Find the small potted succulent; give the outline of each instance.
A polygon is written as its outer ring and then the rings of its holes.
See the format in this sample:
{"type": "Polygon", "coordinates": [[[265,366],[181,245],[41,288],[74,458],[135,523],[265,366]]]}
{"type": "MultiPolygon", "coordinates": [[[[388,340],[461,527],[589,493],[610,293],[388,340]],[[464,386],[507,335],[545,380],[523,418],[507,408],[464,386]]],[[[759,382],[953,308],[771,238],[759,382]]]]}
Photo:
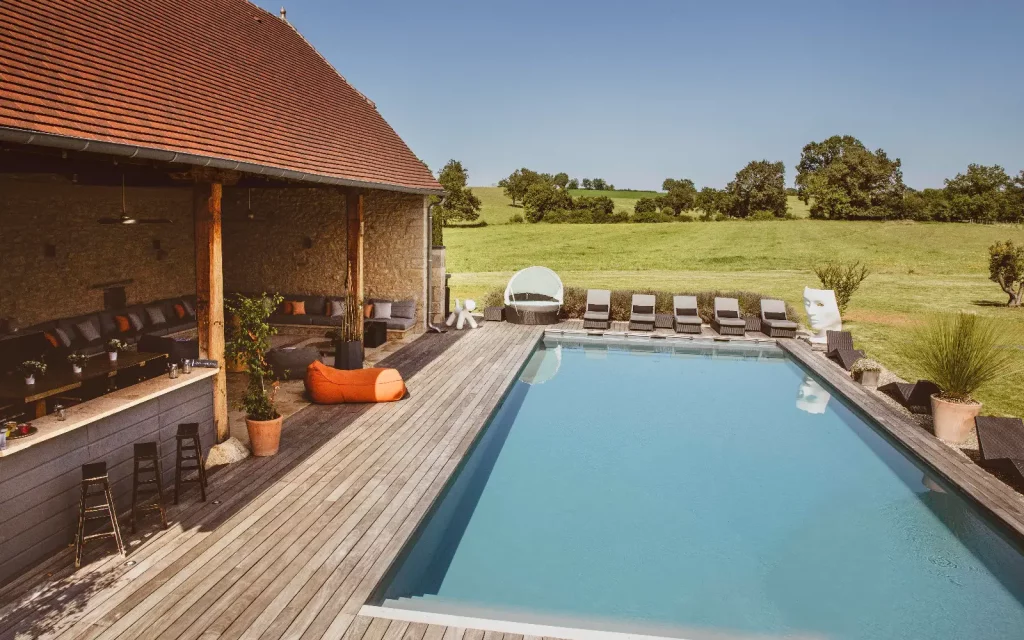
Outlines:
{"type": "Polygon", "coordinates": [[[71,364],[73,374],[81,374],[83,370],[84,364],[88,361],[88,357],[80,352],[76,351],[67,356],[67,361],[71,364]]]}
{"type": "Polygon", "coordinates": [[[23,361],[18,367],[18,369],[24,376],[26,385],[34,385],[36,381],[35,379],[36,375],[44,375],[47,369],[47,365],[43,362],[34,360],[23,361]]]}
{"type": "Polygon", "coordinates": [[[962,442],[967,439],[974,427],[974,418],[979,415],[983,405],[973,397],[976,392],[998,378],[1011,372],[1013,365],[1014,351],[1005,347],[1004,327],[995,320],[969,313],[936,316],[912,334],[910,339],[903,345],[904,356],[942,390],[931,396],[934,434],[939,438],[949,442],[962,442]]]}
{"type": "Polygon", "coordinates": [[[859,358],[851,368],[851,373],[855,379],[865,386],[872,387],[878,387],[879,377],[882,368],[881,364],[872,359],[865,358],[859,358]]]}
{"type": "Polygon", "coordinates": [[[117,338],[111,338],[106,345],[106,350],[111,363],[116,363],[118,358],[118,353],[128,350],[129,346],[125,341],[117,338]]]}
{"type": "Polygon", "coordinates": [[[248,382],[238,405],[244,413],[253,456],[274,456],[279,449],[283,419],[275,405],[275,397],[280,383],[271,380],[272,370],[266,359],[266,354],[270,347],[270,337],[277,332],[269,323],[269,317],[282,300],[281,296],[270,296],[263,294],[257,297],[240,296],[225,305],[237,318],[237,325],[226,345],[226,358],[243,364],[248,374],[248,382]]]}

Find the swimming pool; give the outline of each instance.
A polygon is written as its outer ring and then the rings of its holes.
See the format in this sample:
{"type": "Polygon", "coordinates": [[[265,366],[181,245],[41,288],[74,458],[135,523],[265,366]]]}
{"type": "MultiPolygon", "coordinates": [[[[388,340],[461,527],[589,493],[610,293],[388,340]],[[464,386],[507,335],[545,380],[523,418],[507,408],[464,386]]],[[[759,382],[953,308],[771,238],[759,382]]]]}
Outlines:
{"type": "Polygon", "coordinates": [[[636,346],[545,338],[371,602],[392,609],[681,638],[746,637],[987,639],[1024,637],[1024,557],[1020,548],[959,495],[884,436],[834,392],[774,345],[702,344],[636,346]]]}

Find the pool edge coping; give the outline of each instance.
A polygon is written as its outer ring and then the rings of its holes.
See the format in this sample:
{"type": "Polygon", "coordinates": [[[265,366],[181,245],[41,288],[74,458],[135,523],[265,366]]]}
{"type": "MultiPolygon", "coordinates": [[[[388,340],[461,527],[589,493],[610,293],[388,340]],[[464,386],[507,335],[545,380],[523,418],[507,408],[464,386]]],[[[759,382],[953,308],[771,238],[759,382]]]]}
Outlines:
{"type": "Polygon", "coordinates": [[[923,431],[898,411],[878,398],[812,349],[809,345],[793,339],[778,339],[777,343],[780,348],[840,392],[843,396],[925,464],[945,479],[988,514],[1005,525],[1017,536],[1018,542],[1024,543],[1024,503],[1019,494],[966,457],[956,452],[933,436],[923,431]]]}

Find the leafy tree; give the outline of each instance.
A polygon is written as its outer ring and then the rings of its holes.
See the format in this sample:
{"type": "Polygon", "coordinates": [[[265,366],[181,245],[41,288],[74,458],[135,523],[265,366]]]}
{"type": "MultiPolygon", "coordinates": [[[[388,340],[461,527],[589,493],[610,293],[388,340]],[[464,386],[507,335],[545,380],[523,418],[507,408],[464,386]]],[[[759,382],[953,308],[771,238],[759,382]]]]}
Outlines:
{"type": "Polygon", "coordinates": [[[846,262],[830,262],[814,266],[814,270],[824,288],[834,290],[838,307],[841,315],[844,314],[852,296],[870,273],[869,268],[858,261],[846,262]]]}
{"type": "Polygon", "coordinates": [[[943,189],[928,188],[920,191],[913,190],[908,188],[903,204],[904,216],[911,219],[921,221],[950,221],[950,215],[949,202],[943,189]]]}
{"type": "Polygon", "coordinates": [[[990,280],[998,284],[1003,291],[1009,295],[1008,306],[1015,307],[1020,307],[1024,301],[1024,245],[1015,245],[1013,241],[997,242],[989,248],[990,258],[990,280]]]}
{"type": "Polygon", "coordinates": [[[901,217],[904,191],[900,159],[890,159],[881,148],[872,153],[855,137],[837,135],[820,142],[811,142],[804,147],[797,169],[796,183],[800,199],[811,205],[810,212],[813,218],[847,219],[864,217],[875,218],[890,218],[901,217]]]}
{"type": "Polygon", "coordinates": [[[1024,221],[1024,169],[1016,177],[1012,179],[1008,193],[1009,201],[1006,221],[1011,222],[1020,222],[1024,221]]]}
{"type": "Polygon", "coordinates": [[[720,214],[726,211],[724,200],[724,192],[715,188],[706,186],[702,188],[695,198],[694,207],[702,211],[704,218],[708,219],[713,218],[716,214],[720,214]]]}
{"type": "Polygon", "coordinates": [[[567,184],[567,188],[573,190],[578,190],[580,187],[580,181],[576,178],[571,178],[567,184]]]}
{"type": "Polygon", "coordinates": [[[779,217],[785,217],[787,210],[787,204],[785,190],[784,165],[782,161],[773,163],[765,160],[751,162],[738,172],[734,180],[727,185],[726,192],[731,196],[725,213],[734,217],[746,218],[755,211],[768,211],[779,217]]]}
{"type": "Polygon", "coordinates": [[[593,183],[591,179],[587,178],[583,178],[582,181],[582,188],[585,190],[589,190],[593,188],[593,183]]]}
{"type": "Polygon", "coordinates": [[[989,166],[970,164],[966,172],[945,181],[945,190],[949,205],[951,220],[989,223],[999,221],[1007,221],[1012,218],[1010,189],[1011,179],[1000,165],[989,166]]]}
{"type": "Polygon", "coordinates": [[[611,215],[614,211],[615,207],[614,202],[610,197],[606,196],[586,197],[588,196],[580,196],[571,200],[571,208],[578,210],[588,210],[600,216],[604,216],[611,215]]]}
{"type": "Polygon", "coordinates": [[[663,181],[662,190],[667,193],[659,198],[659,202],[663,208],[670,209],[674,215],[680,215],[683,211],[687,211],[694,208],[697,192],[696,188],[692,180],[667,178],[663,181]]]}
{"type": "Polygon", "coordinates": [[[498,182],[498,186],[503,188],[505,194],[512,200],[512,204],[515,205],[517,201],[522,202],[530,186],[545,179],[543,174],[531,170],[524,167],[515,171],[507,177],[498,182]]]}
{"type": "Polygon", "coordinates": [[[658,205],[654,198],[643,197],[637,200],[634,206],[634,214],[652,213],[658,211],[658,205]]]}
{"type": "Polygon", "coordinates": [[[478,218],[481,205],[479,198],[466,186],[468,182],[468,173],[459,161],[452,159],[444,166],[438,177],[438,181],[444,189],[445,194],[440,206],[435,208],[435,216],[439,216],[445,226],[454,221],[473,221],[478,218]]]}
{"type": "Polygon", "coordinates": [[[608,186],[605,180],[601,178],[593,178],[592,181],[592,188],[595,190],[607,190],[608,186]]]}
{"type": "Polygon", "coordinates": [[[572,209],[572,199],[566,191],[558,188],[553,181],[541,180],[530,186],[523,200],[525,216],[528,221],[534,223],[543,220],[546,213],[555,209],[572,209]]]}
{"type": "Polygon", "coordinates": [[[553,183],[560,188],[566,189],[569,182],[569,178],[567,174],[563,172],[555,174],[552,178],[553,183]]]}

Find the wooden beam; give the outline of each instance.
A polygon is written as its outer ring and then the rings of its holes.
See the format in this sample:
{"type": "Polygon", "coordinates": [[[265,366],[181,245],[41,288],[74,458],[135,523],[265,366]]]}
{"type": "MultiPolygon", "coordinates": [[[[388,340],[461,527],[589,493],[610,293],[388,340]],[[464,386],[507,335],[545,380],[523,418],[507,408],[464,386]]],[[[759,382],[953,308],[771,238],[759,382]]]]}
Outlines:
{"type": "Polygon", "coordinates": [[[229,437],[225,356],[223,272],[222,267],[222,238],[221,215],[222,184],[216,182],[196,183],[194,190],[195,253],[197,306],[197,321],[200,358],[217,360],[221,367],[214,379],[214,419],[218,442],[222,442],[229,437]]]}
{"type": "MultiPolygon", "coordinates": [[[[346,189],[347,240],[347,261],[348,273],[351,273],[356,287],[357,301],[361,309],[365,298],[364,291],[363,249],[365,228],[364,221],[364,196],[361,190],[355,189],[346,189]]],[[[362,328],[361,323],[358,329],[358,334],[362,339],[362,328]]]]}

